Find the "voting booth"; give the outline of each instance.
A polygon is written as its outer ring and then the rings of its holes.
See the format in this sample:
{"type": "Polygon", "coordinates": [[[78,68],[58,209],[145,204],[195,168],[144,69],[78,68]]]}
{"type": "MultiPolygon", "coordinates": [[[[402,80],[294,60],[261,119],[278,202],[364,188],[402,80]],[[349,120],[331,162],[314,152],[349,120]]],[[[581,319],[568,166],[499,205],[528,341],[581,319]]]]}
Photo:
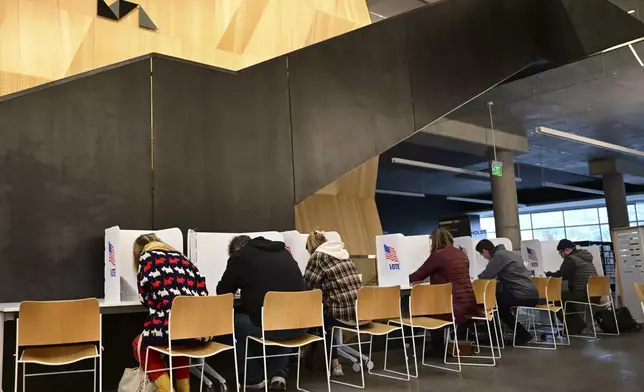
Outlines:
{"type": "Polygon", "coordinates": [[[198,232],[193,230],[189,230],[188,235],[188,256],[192,262],[196,265],[201,273],[205,276],[208,287],[213,291],[221,279],[226,268],[229,257],[228,252],[228,247],[230,242],[235,236],[242,235],[247,235],[252,238],[261,237],[274,241],[284,242],[282,234],[276,231],[259,232],[251,233],[218,233],[198,232]]]}
{"type": "MultiPolygon", "coordinates": [[[[527,240],[521,242],[521,253],[526,267],[530,270],[532,275],[538,277],[545,277],[547,272],[555,272],[559,270],[564,259],[559,255],[557,248],[559,241],[555,240],[539,241],[541,240],[527,240]]],[[[603,276],[604,274],[599,246],[594,245],[587,247],[577,247],[580,249],[584,249],[590,252],[593,257],[593,263],[599,276],[603,276]]]]}
{"type": "MultiPolygon", "coordinates": [[[[378,276],[379,286],[388,286],[399,285],[403,288],[410,288],[409,275],[417,270],[427,259],[431,252],[431,239],[429,235],[407,236],[400,234],[391,234],[376,237],[378,276]]],[[[488,261],[476,251],[476,245],[480,240],[468,236],[454,238],[454,245],[467,255],[470,263],[470,279],[475,281],[487,265],[488,261]]],[[[504,245],[507,249],[512,250],[512,242],[506,238],[496,238],[489,240],[495,245],[504,245]]]]}
{"type": "MultiPolygon", "coordinates": [[[[472,281],[478,279],[478,275],[484,271],[487,265],[488,261],[476,251],[476,246],[481,239],[474,239],[468,235],[464,237],[460,237],[454,238],[454,246],[462,250],[468,257],[470,264],[470,277],[472,281]]],[[[507,250],[512,250],[512,242],[507,238],[495,238],[490,240],[495,246],[500,245],[504,245],[507,250]]]]}
{"type": "Polygon", "coordinates": [[[114,226],[105,230],[105,250],[104,255],[105,277],[104,284],[105,302],[114,303],[138,300],[138,292],[136,274],[133,265],[133,245],[135,240],[140,236],[146,234],[154,233],[163,241],[182,253],[184,248],[183,243],[183,234],[179,228],[173,228],[161,230],[122,230],[118,226],[114,226]]]}
{"type": "MultiPolygon", "coordinates": [[[[282,232],[283,240],[287,248],[299,265],[302,274],[304,274],[310,256],[306,248],[306,242],[309,234],[303,234],[296,230],[292,231],[282,232]]],[[[342,242],[340,235],[336,232],[323,232],[327,240],[327,241],[342,242]]]]}
{"type": "Polygon", "coordinates": [[[389,234],[387,235],[376,236],[377,264],[378,282],[379,286],[394,286],[398,285],[402,288],[410,288],[409,275],[417,270],[426,260],[430,256],[431,244],[429,235],[409,236],[405,236],[402,234],[389,234]]]}

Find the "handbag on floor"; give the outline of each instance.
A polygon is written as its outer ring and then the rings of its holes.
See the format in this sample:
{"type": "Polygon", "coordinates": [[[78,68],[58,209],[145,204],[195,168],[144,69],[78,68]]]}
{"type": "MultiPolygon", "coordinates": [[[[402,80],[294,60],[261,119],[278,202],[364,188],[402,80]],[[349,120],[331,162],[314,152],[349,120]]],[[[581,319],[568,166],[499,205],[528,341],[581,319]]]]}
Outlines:
{"type": "Polygon", "coordinates": [[[618,331],[615,322],[615,316],[617,319],[617,323],[620,332],[635,332],[641,330],[642,328],[633,318],[628,308],[623,307],[615,309],[615,315],[613,315],[612,309],[605,309],[598,312],[596,317],[600,327],[604,333],[617,333],[618,331]]]}
{"type": "MultiPolygon", "coordinates": [[[[148,379],[144,390],[144,380],[148,377],[140,366],[136,368],[126,368],[120,381],[118,387],[118,392],[158,392],[156,385],[148,379]]],[[[141,339],[139,337],[137,353],[140,355],[141,347],[141,339]]]]}

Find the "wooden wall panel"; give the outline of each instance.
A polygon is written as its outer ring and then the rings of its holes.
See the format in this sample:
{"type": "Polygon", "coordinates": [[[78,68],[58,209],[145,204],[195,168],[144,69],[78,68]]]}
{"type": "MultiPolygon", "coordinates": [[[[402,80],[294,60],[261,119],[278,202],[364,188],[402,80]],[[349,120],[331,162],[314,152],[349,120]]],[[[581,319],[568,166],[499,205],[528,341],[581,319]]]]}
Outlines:
{"type": "MultiPolygon", "coordinates": [[[[375,235],[382,235],[382,229],[374,198],[377,177],[378,157],[365,163],[313,195],[308,197],[296,205],[296,227],[300,232],[307,233],[317,228],[326,231],[336,231],[340,233],[350,253],[354,255],[370,255],[375,254],[375,235]]],[[[367,259],[363,263],[370,264],[367,259]]]]}
{"type": "Polygon", "coordinates": [[[137,0],[158,28],[155,32],[138,26],[138,9],[132,12],[119,21],[96,17],[96,0],[0,0],[0,80],[11,79],[11,83],[5,82],[0,89],[0,94],[11,93],[44,81],[54,80],[154,52],[228,69],[239,70],[320,41],[342,34],[370,23],[366,0],[137,0]],[[19,82],[17,75],[23,76],[19,82]]]}

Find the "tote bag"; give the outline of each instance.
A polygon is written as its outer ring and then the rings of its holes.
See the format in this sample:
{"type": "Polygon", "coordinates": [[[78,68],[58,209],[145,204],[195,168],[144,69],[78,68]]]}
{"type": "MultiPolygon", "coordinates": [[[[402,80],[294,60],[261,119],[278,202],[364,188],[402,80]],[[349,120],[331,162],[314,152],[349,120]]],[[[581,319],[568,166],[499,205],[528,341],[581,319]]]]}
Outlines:
{"type": "MultiPolygon", "coordinates": [[[[136,368],[126,368],[118,386],[118,392],[158,392],[156,385],[148,379],[146,386],[144,390],[144,380],[148,377],[144,373],[144,371],[140,366],[136,368]]],[[[141,338],[139,338],[137,351],[140,356],[141,348],[141,338]]]]}

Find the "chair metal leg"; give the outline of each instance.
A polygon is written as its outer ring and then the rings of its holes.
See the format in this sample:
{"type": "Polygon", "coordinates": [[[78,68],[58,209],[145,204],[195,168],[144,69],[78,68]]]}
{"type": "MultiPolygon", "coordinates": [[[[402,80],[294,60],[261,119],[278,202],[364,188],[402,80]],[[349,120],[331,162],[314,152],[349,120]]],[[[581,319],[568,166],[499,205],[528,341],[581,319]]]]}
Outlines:
{"type": "Polygon", "coordinates": [[[244,377],[243,390],[245,392],[247,388],[247,372],[248,356],[248,352],[249,340],[247,336],[246,340],[245,353],[244,373],[244,377]]]}
{"type": "Polygon", "coordinates": [[[237,342],[235,336],[233,339],[233,348],[234,362],[235,374],[236,388],[236,392],[239,392],[240,390],[238,362],[237,363],[238,358],[237,349],[237,342]]]}
{"type": "MultiPolygon", "coordinates": [[[[267,363],[267,355],[266,348],[265,339],[263,336],[262,340],[263,356],[263,364],[265,380],[265,384],[264,386],[265,392],[268,392],[268,387],[269,381],[268,383],[267,363]]],[[[299,364],[299,359],[298,357],[298,366],[299,364]]]]}
{"type": "Polygon", "coordinates": [[[22,386],[23,392],[27,391],[26,390],[26,363],[23,363],[23,381],[22,386]]]}
{"type": "MultiPolygon", "coordinates": [[[[364,367],[367,365],[362,361],[360,361],[361,384],[362,385],[357,385],[339,381],[337,380],[331,380],[331,382],[341,385],[361,389],[365,389],[365,384],[364,367]]],[[[358,348],[359,356],[362,360],[363,356],[362,347],[362,342],[359,330],[356,330],[358,341],[358,348]]],[[[369,356],[369,362],[371,359],[369,356]]],[[[333,346],[333,341],[332,344],[333,346]]],[[[326,359],[329,360],[331,359],[326,359]]]]}
{"type": "MultiPolygon", "coordinates": [[[[143,386],[142,390],[145,391],[147,386],[148,380],[148,363],[147,358],[148,360],[149,347],[147,347],[145,352],[146,358],[144,370],[144,379],[143,386]]],[[[141,355],[140,351],[139,354],[140,355],[141,355]]]]}
{"type": "MultiPolygon", "coordinates": [[[[329,355],[329,353],[325,338],[324,340],[323,338],[324,350],[325,357],[326,371],[326,378],[327,382],[328,392],[331,392],[331,376],[330,365],[329,360],[332,360],[331,355],[329,355]]],[[[324,327],[323,330],[323,334],[325,334],[326,333],[324,327]]],[[[299,363],[298,365],[298,373],[299,371],[299,363]]],[[[331,339],[331,342],[333,342],[333,339],[331,339]]]]}
{"type": "Polygon", "coordinates": [[[96,392],[97,386],[97,360],[98,359],[94,358],[94,370],[93,374],[94,378],[93,377],[94,392],[96,392]]]}
{"type": "Polygon", "coordinates": [[[16,354],[15,364],[14,383],[14,392],[18,392],[18,383],[19,369],[18,354],[16,354]]]}
{"type": "MultiPolygon", "coordinates": [[[[203,392],[204,375],[205,365],[205,358],[203,358],[202,361],[201,368],[200,387],[200,392],[203,392]]],[[[236,361],[236,358],[235,359],[236,361]]]]}
{"type": "Polygon", "coordinates": [[[174,387],[173,364],[172,357],[174,356],[171,354],[168,355],[169,361],[169,366],[170,384],[170,390],[172,391],[174,387]]]}

